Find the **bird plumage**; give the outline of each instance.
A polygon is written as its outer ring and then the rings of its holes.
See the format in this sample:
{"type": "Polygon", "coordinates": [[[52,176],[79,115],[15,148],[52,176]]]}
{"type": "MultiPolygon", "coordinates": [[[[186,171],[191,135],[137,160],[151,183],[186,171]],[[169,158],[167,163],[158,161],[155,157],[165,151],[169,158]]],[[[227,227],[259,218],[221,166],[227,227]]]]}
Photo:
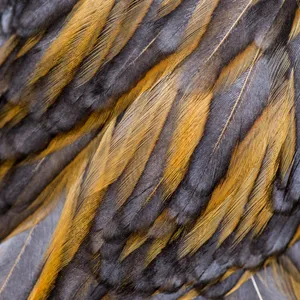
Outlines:
{"type": "Polygon", "coordinates": [[[234,299],[268,299],[299,298],[300,284],[299,252],[300,226],[299,143],[300,55],[300,9],[296,0],[24,0],[0,0],[1,23],[0,30],[0,180],[0,267],[0,299],[178,299],[216,299],[224,296],[234,299]]]}

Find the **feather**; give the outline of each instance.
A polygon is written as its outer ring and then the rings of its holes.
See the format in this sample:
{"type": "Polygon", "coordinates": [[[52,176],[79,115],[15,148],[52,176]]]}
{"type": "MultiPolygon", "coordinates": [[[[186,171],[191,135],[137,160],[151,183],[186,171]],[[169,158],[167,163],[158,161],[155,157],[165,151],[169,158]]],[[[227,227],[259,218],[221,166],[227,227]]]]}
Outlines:
{"type": "Polygon", "coordinates": [[[19,51],[16,56],[16,59],[20,58],[33,48],[35,45],[39,43],[39,42],[43,37],[45,32],[43,30],[35,35],[29,38],[19,51]]]}
{"type": "Polygon", "coordinates": [[[47,93],[45,100],[45,103],[51,104],[54,99],[59,95],[63,88],[71,81],[75,71],[78,66],[82,61],[92,47],[95,45],[97,36],[101,33],[114,2],[112,1],[104,2],[100,1],[82,1],[74,8],[70,18],[62,30],[59,36],[46,51],[31,77],[29,83],[29,87],[37,83],[38,80],[49,73],[47,93]]]}
{"type": "Polygon", "coordinates": [[[289,171],[290,166],[292,165],[295,153],[296,147],[296,135],[295,112],[294,108],[293,108],[290,113],[289,122],[289,127],[286,139],[282,147],[281,157],[280,164],[280,169],[281,179],[283,183],[285,179],[286,178],[289,171]]]}
{"type": "Polygon", "coordinates": [[[169,157],[165,171],[163,184],[165,191],[165,198],[169,197],[176,189],[186,173],[189,160],[194,150],[202,136],[207,118],[210,102],[212,98],[212,93],[200,93],[186,98],[188,99],[182,99],[182,105],[178,110],[178,124],[175,130],[172,143],[169,148],[169,157]]]}
{"type": "MultiPolygon", "coordinates": [[[[215,190],[203,215],[199,218],[191,232],[187,236],[185,244],[182,250],[182,255],[195,251],[208,240],[217,229],[224,217],[226,217],[222,225],[222,233],[220,239],[220,243],[224,241],[233,231],[238,224],[243,214],[244,208],[247,202],[253,187],[254,187],[254,197],[250,198],[249,211],[245,213],[244,218],[238,232],[238,237],[242,233],[243,238],[254,226],[249,221],[254,222],[257,215],[253,216],[251,212],[260,212],[266,205],[268,198],[268,187],[271,183],[278,167],[278,157],[288,129],[289,119],[288,117],[293,105],[293,92],[289,92],[293,87],[293,79],[289,85],[285,84],[282,94],[276,95],[279,99],[278,101],[274,100],[274,105],[270,104],[263,114],[256,122],[252,129],[233,155],[226,178],[215,190]],[[270,178],[266,181],[265,176],[262,172],[260,175],[263,179],[257,178],[258,182],[263,182],[264,186],[259,188],[261,195],[256,189],[254,185],[266,151],[270,151],[275,157],[264,163],[273,169],[269,170],[270,178]],[[277,150],[272,149],[267,150],[274,142],[278,143],[277,150]],[[282,133],[281,140],[278,131],[273,132],[273,128],[281,128],[280,134],[282,133]],[[247,164],[243,164],[239,159],[243,160],[247,157],[247,164]],[[276,162],[275,167],[269,162],[276,162]],[[210,227],[205,226],[209,221],[210,227]],[[278,112],[282,112],[281,116],[278,112]],[[252,154],[256,152],[256,156],[252,154]]],[[[258,217],[257,224],[254,228],[259,232],[269,219],[272,214],[268,213],[268,217],[258,217]]]]}
{"type": "Polygon", "coordinates": [[[158,19],[164,17],[170,13],[178,7],[182,2],[182,0],[163,0],[160,5],[159,10],[158,8],[158,13],[156,18],[158,19]]]}
{"type": "Polygon", "coordinates": [[[143,234],[133,234],[128,240],[120,256],[120,259],[123,260],[133,252],[143,245],[147,239],[147,235],[143,234]]]}
{"type": "Polygon", "coordinates": [[[297,62],[297,49],[299,33],[299,8],[295,0],[240,0],[183,0],[106,0],[56,0],[45,3],[30,0],[0,3],[0,39],[6,42],[0,50],[1,113],[0,128],[0,232],[5,268],[0,279],[0,297],[24,299],[98,299],[102,298],[123,299],[191,299],[249,297],[254,299],[289,296],[297,298],[298,276],[297,255],[291,250],[299,239],[298,185],[298,122],[299,70],[297,62]],[[264,267],[267,271],[272,288],[265,288],[259,274],[264,267]],[[282,198],[291,204],[288,209],[281,208],[282,198]],[[30,276],[23,275],[27,267],[30,276]],[[19,284],[24,276],[24,286],[19,284]],[[45,230],[45,236],[37,236],[45,230]]]}
{"type": "Polygon", "coordinates": [[[160,5],[159,10],[158,8],[157,19],[159,19],[165,17],[167,15],[177,8],[177,6],[181,4],[182,0],[163,0],[160,5]]]}
{"type": "Polygon", "coordinates": [[[259,300],[263,300],[262,296],[257,285],[255,278],[252,276],[251,275],[251,280],[256,291],[257,295],[259,299],[259,300]]]}
{"type": "Polygon", "coordinates": [[[79,72],[77,76],[77,85],[82,85],[88,81],[94,76],[101,66],[110,50],[114,42],[120,31],[121,25],[125,17],[125,12],[129,5],[129,1],[120,1],[113,7],[104,29],[97,39],[93,47],[80,68],[79,72]]]}
{"type": "Polygon", "coordinates": [[[77,182],[70,181],[73,182],[68,192],[62,214],[55,231],[53,235],[53,238],[45,256],[45,263],[42,271],[37,282],[34,287],[30,294],[29,299],[45,299],[53,286],[56,277],[61,268],[68,262],[68,258],[65,257],[66,255],[64,248],[67,241],[67,238],[70,233],[70,230],[72,226],[72,220],[75,213],[76,208],[77,204],[77,199],[79,195],[79,190],[81,182],[81,177],[77,177],[77,182]]]}
{"type": "Polygon", "coordinates": [[[63,133],[59,135],[52,139],[48,147],[41,152],[36,155],[28,160],[28,162],[34,160],[40,160],[54,152],[58,151],[69,145],[73,143],[81,137],[93,131],[99,130],[108,118],[110,113],[105,111],[99,113],[97,112],[93,114],[87,119],[85,123],[77,128],[75,128],[67,133],[68,134],[63,133]]]}
{"type": "Polygon", "coordinates": [[[53,184],[49,184],[45,189],[39,196],[27,209],[30,215],[14,229],[9,235],[6,239],[9,239],[29,229],[35,227],[39,223],[57,206],[59,199],[57,195],[61,194],[64,188],[65,184],[65,180],[62,180],[62,176],[59,176],[55,181],[54,179],[53,184]],[[31,211],[35,212],[31,214],[31,211]]]}
{"type": "MultiPolygon", "coordinates": [[[[187,236],[184,248],[182,250],[182,255],[185,255],[191,251],[195,251],[208,240],[217,229],[222,220],[232,205],[232,213],[236,213],[238,221],[243,211],[243,207],[248,198],[247,191],[250,192],[256,176],[260,169],[260,165],[264,155],[264,150],[266,149],[267,145],[266,141],[261,137],[266,134],[265,128],[268,128],[264,120],[261,127],[259,125],[260,130],[255,126],[248,139],[245,140],[237,149],[233,156],[229,169],[227,179],[216,188],[208,205],[204,213],[187,236]],[[239,158],[249,157],[247,160],[247,164],[241,164],[239,159],[239,158]],[[261,151],[254,156],[251,155],[257,148],[261,151]],[[240,178],[245,175],[243,183],[240,178]],[[247,183],[249,188],[245,189],[247,183]],[[253,135],[256,139],[251,139],[253,135]],[[242,190],[238,183],[242,185],[242,190]],[[209,222],[210,226],[205,226],[209,222]],[[239,198],[241,202],[237,202],[239,198]]],[[[228,221],[232,222],[234,219],[229,215],[228,221]]],[[[229,235],[226,233],[225,238],[221,238],[221,242],[229,235]]],[[[236,225],[236,220],[232,225],[236,225]]]]}
{"type": "Polygon", "coordinates": [[[150,7],[153,2],[152,0],[132,0],[129,5],[127,11],[121,24],[119,33],[114,41],[110,51],[107,56],[105,62],[112,60],[123,48],[134,34],[140,24],[150,8],[150,7]],[[132,22],[133,19],[136,22],[132,22]]]}
{"type": "Polygon", "coordinates": [[[294,39],[299,35],[300,31],[300,9],[298,8],[296,12],[296,14],[294,18],[293,24],[289,38],[290,41],[294,39]]]}
{"type": "MultiPolygon", "coordinates": [[[[287,87],[287,91],[283,90],[283,95],[279,95],[285,103],[283,101],[281,108],[277,111],[282,111],[284,115],[278,116],[282,123],[278,126],[284,131],[276,132],[276,130],[270,133],[270,145],[268,149],[264,163],[266,167],[263,166],[261,173],[257,180],[257,184],[253,191],[253,195],[250,199],[249,203],[249,207],[245,214],[244,220],[241,223],[238,235],[239,239],[249,232],[249,229],[252,227],[251,224],[256,223],[254,227],[255,233],[259,233],[269,220],[271,216],[268,206],[268,199],[270,199],[270,191],[268,187],[270,187],[278,168],[278,157],[282,146],[283,146],[285,137],[287,134],[289,122],[289,114],[292,109],[294,93],[293,90],[293,75],[287,87]],[[243,235],[240,238],[239,234],[239,233],[243,235]],[[283,136],[279,135],[283,132],[283,136]],[[272,153],[271,157],[268,156],[272,153]]],[[[271,119],[275,117],[271,115],[267,117],[271,119]]],[[[269,128],[276,128],[278,127],[273,125],[269,128]]]]}
{"type": "Polygon", "coordinates": [[[1,66],[4,62],[15,48],[19,42],[17,36],[13,35],[5,42],[5,44],[1,47],[0,58],[0,64],[1,66]]]}
{"type": "Polygon", "coordinates": [[[29,292],[31,287],[38,276],[40,272],[43,256],[48,246],[51,239],[51,236],[59,219],[62,207],[61,202],[55,210],[51,213],[41,222],[25,232],[21,233],[2,243],[0,247],[1,257],[1,275],[0,279],[1,285],[1,298],[5,299],[17,297],[19,299],[23,299],[25,295],[29,292]],[[17,290],[14,283],[21,280],[25,284],[17,290]],[[24,272],[28,275],[25,279],[23,276],[24,272]]]}
{"type": "Polygon", "coordinates": [[[237,15],[233,22],[224,36],[221,40],[213,50],[209,56],[207,57],[205,61],[206,63],[210,61],[211,59],[217,52],[224,43],[230,34],[231,34],[235,27],[241,19],[251,6],[255,5],[258,1],[259,0],[250,0],[249,2],[245,1],[245,5],[239,15],[237,15]]]}
{"type": "Polygon", "coordinates": [[[12,125],[17,123],[25,116],[27,112],[19,106],[15,106],[11,107],[12,106],[8,105],[2,109],[1,114],[2,117],[0,123],[0,128],[5,127],[3,126],[8,125],[8,122],[12,127],[12,125]]]}
{"type": "Polygon", "coordinates": [[[214,92],[217,94],[231,87],[238,78],[245,72],[249,69],[248,74],[248,79],[251,74],[251,68],[253,71],[253,67],[258,57],[258,53],[259,49],[255,43],[252,43],[243,51],[234,58],[222,71],[214,86],[214,92]]]}
{"type": "Polygon", "coordinates": [[[4,290],[14,271],[22,256],[26,248],[29,243],[32,236],[33,231],[35,227],[32,227],[27,236],[19,254],[18,255],[15,261],[6,278],[1,287],[0,291],[0,295],[4,290]]]}
{"type": "MultiPolygon", "coordinates": [[[[161,100],[155,105],[150,105],[153,107],[145,107],[145,111],[147,111],[147,115],[146,120],[143,125],[146,129],[148,122],[153,124],[146,133],[132,160],[127,167],[123,175],[124,176],[121,184],[118,190],[117,199],[117,206],[119,207],[123,205],[125,201],[130,195],[133,192],[134,188],[144,169],[161,131],[165,122],[173,102],[177,94],[176,85],[176,77],[173,82],[169,83],[170,85],[163,83],[155,88],[153,92],[155,96],[161,100]]],[[[149,104],[153,102],[150,97],[149,104]]]]}
{"type": "Polygon", "coordinates": [[[274,259],[269,263],[256,277],[258,280],[258,285],[265,300],[266,299],[282,299],[282,297],[286,297],[287,299],[291,299],[295,300],[299,298],[299,271],[295,267],[288,257],[282,255],[282,258],[278,260],[274,259]]]}
{"type": "Polygon", "coordinates": [[[242,100],[245,90],[250,83],[252,72],[254,68],[257,59],[258,59],[260,52],[260,50],[257,50],[253,59],[251,62],[248,73],[246,77],[240,92],[233,106],[230,114],[226,122],[218,139],[214,148],[215,149],[218,147],[220,143],[223,138],[227,128],[228,128],[229,124],[234,116],[235,113],[238,106],[242,100]]]}

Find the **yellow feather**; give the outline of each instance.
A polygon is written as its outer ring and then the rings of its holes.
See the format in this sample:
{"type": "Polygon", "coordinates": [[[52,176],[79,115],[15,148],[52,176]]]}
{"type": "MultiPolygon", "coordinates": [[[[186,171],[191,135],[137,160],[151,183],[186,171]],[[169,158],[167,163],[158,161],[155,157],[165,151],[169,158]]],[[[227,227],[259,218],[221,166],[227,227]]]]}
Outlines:
{"type": "Polygon", "coordinates": [[[104,188],[99,192],[95,192],[98,186],[103,186],[102,179],[106,169],[106,160],[110,147],[112,134],[115,124],[115,120],[112,120],[105,130],[103,136],[101,133],[86,150],[77,157],[76,162],[66,175],[69,175],[66,188],[67,192],[67,196],[64,208],[59,222],[53,235],[53,239],[50,246],[49,246],[45,264],[40,276],[29,297],[30,300],[37,299],[45,299],[50,291],[60,270],[71,261],[87,233],[88,233],[90,226],[100,202],[104,194],[104,188]],[[96,148],[92,157],[87,169],[87,157],[90,157],[92,148],[96,148]]]}
{"type": "Polygon", "coordinates": [[[280,168],[281,180],[283,181],[292,165],[296,148],[296,125],[295,112],[295,108],[292,108],[292,109],[289,115],[289,127],[287,136],[282,148],[280,163],[280,168]]]}
{"type": "Polygon", "coordinates": [[[173,232],[169,232],[162,237],[158,238],[155,239],[152,243],[149,250],[148,250],[146,259],[145,263],[145,267],[147,267],[161,252],[167,245],[171,238],[173,234],[173,232]]]}
{"type": "Polygon", "coordinates": [[[176,189],[183,178],[187,170],[190,158],[199,142],[203,134],[208,114],[210,104],[212,97],[212,93],[203,94],[194,94],[187,96],[180,100],[180,103],[178,111],[177,123],[168,152],[168,158],[163,177],[164,195],[165,198],[169,197],[176,189]]]}
{"type": "Polygon", "coordinates": [[[262,222],[256,222],[256,217],[262,209],[266,207],[269,197],[269,188],[276,173],[278,166],[277,159],[287,134],[289,122],[289,114],[292,108],[293,102],[293,92],[290,91],[293,87],[293,79],[290,83],[283,85],[282,92],[277,96],[278,100],[272,102],[258,119],[247,135],[234,152],[230,164],[227,175],[223,181],[214,191],[205,212],[199,218],[191,231],[187,236],[182,250],[181,255],[185,255],[197,251],[215,232],[223,219],[220,242],[224,241],[234,229],[243,215],[244,207],[247,201],[261,166],[267,147],[271,156],[266,163],[267,167],[262,169],[258,182],[263,182],[254,187],[253,197],[250,199],[249,208],[239,228],[238,237],[241,238],[255,226],[256,230],[260,231],[269,219],[264,211],[264,218],[258,219],[262,222]]]}
{"type": "Polygon", "coordinates": [[[229,125],[233,118],[237,108],[241,101],[242,101],[244,93],[249,85],[251,81],[252,76],[255,64],[260,54],[260,49],[257,49],[251,62],[248,73],[246,77],[241,90],[232,108],[229,116],[226,121],[224,126],[223,126],[221,134],[220,134],[216,143],[214,147],[214,152],[216,148],[217,149],[221,142],[229,125]]]}
{"type": "Polygon", "coordinates": [[[83,240],[89,231],[91,225],[96,213],[105,193],[104,175],[109,168],[108,159],[108,155],[111,145],[112,136],[116,120],[114,118],[108,126],[94,155],[90,163],[86,174],[85,175],[86,177],[82,185],[82,188],[79,200],[80,200],[78,209],[72,224],[71,232],[67,247],[68,248],[69,262],[77,251],[83,240]]]}
{"type": "Polygon", "coordinates": [[[224,180],[214,191],[204,214],[200,216],[192,230],[187,236],[184,249],[182,249],[182,255],[186,255],[190,252],[194,253],[198,249],[215,233],[226,213],[229,213],[229,216],[225,222],[223,231],[225,232],[221,238],[221,242],[232,232],[229,228],[236,225],[243,211],[243,207],[246,202],[260,167],[266,147],[266,142],[263,137],[264,131],[260,132],[255,126],[249,133],[246,138],[237,148],[233,154],[227,174],[224,180]],[[231,219],[235,213],[237,218],[231,219]],[[259,152],[253,155],[258,148],[259,152]],[[253,141],[253,136],[255,137],[253,141]]]}
{"type": "Polygon", "coordinates": [[[239,289],[252,275],[252,272],[246,271],[245,271],[241,278],[239,280],[234,287],[234,288],[229,291],[226,295],[227,296],[228,296],[239,289]]]}
{"type": "Polygon", "coordinates": [[[192,290],[188,292],[188,293],[183,296],[180,297],[179,300],[192,300],[199,296],[199,293],[194,289],[192,289],[192,290]]]}
{"type": "Polygon", "coordinates": [[[19,51],[16,56],[16,59],[21,57],[23,56],[29,51],[43,38],[45,31],[42,31],[29,38],[19,51]]]}
{"type": "Polygon", "coordinates": [[[206,30],[212,16],[213,11],[217,5],[219,0],[210,1],[206,0],[203,2],[201,1],[197,6],[185,31],[184,37],[179,47],[177,52],[163,60],[148,71],[143,79],[139,81],[137,85],[126,94],[119,99],[114,108],[113,116],[116,117],[145,92],[158,83],[167,79],[167,77],[173,78],[179,76],[178,72],[171,76],[172,73],[185,58],[192,53],[199,43],[206,30]]]}
{"type": "Polygon", "coordinates": [[[296,243],[296,242],[300,240],[300,226],[299,226],[294,236],[289,245],[291,246],[296,243]]]}
{"type": "MultiPolygon", "coordinates": [[[[105,188],[116,180],[122,173],[134,155],[142,141],[149,138],[149,145],[152,144],[150,148],[153,148],[155,140],[153,137],[158,135],[161,130],[170,108],[175,98],[177,92],[176,81],[175,77],[169,81],[157,83],[157,87],[152,90],[148,90],[138,95],[134,102],[129,106],[120,122],[116,127],[113,135],[110,152],[108,156],[107,163],[110,167],[105,174],[102,174],[103,180],[103,185],[101,189],[105,188]],[[150,130],[154,135],[150,137],[150,130]]],[[[124,199],[123,195],[122,197],[121,204],[124,199]]]]}
{"type": "Polygon", "coordinates": [[[114,3],[113,0],[106,1],[94,0],[91,1],[83,0],[76,5],[71,14],[69,19],[56,39],[52,42],[50,46],[46,51],[29,81],[29,92],[33,85],[42,77],[48,74],[47,89],[45,100],[46,106],[51,104],[56,98],[62,90],[72,79],[75,73],[76,69],[95,44],[98,36],[101,32],[105,24],[110,11],[114,3]]]}
{"type": "Polygon", "coordinates": [[[18,44],[19,40],[16,35],[12,35],[5,43],[0,49],[0,66],[3,64],[7,57],[8,57],[18,44]]]}
{"type": "Polygon", "coordinates": [[[295,15],[292,27],[289,38],[290,42],[291,41],[297,37],[300,32],[300,9],[298,8],[295,15]]]}
{"type": "Polygon", "coordinates": [[[11,161],[6,161],[1,164],[0,169],[0,182],[4,177],[9,171],[12,167],[14,163],[14,161],[10,160],[11,161]]]}
{"type": "Polygon", "coordinates": [[[237,79],[245,72],[249,69],[253,68],[254,63],[257,59],[257,54],[259,49],[255,43],[252,43],[248,46],[231,61],[222,71],[214,86],[214,93],[217,94],[221,92],[225,91],[232,86],[237,79]]]}
{"type": "Polygon", "coordinates": [[[216,46],[211,53],[206,59],[206,63],[212,59],[212,58],[218,51],[227,39],[234,29],[239,22],[249,9],[251,7],[256,4],[259,0],[250,0],[250,1],[246,3],[244,8],[241,12],[234,20],[234,21],[222,39],[216,46]]]}
{"type": "Polygon", "coordinates": [[[79,86],[83,84],[90,80],[96,73],[102,65],[106,57],[110,52],[112,45],[120,31],[121,25],[123,20],[125,16],[124,11],[127,7],[130,1],[119,1],[113,8],[107,21],[104,29],[96,41],[95,44],[81,66],[77,76],[76,77],[76,82],[79,86]]]}
{"type": "Polygon", "coordinates": [[[177,228],[175,221],[170,219],[169,215],[168,214],[168,210],[164,210],[161,214],[156,220],[155,222],[149,230],[148,233],[149,238],[155,238],[150,247],[147,254],[146,261],[146,266],[150,264],[161,252],[169,242],[171,242],[175,232],[177,228]]]}
{"type": "Polygon", "coordinates": [[[185,57],[186,53],[189,54],[197,47],[201,40],[201,39],[206,31],[209,24],[211,20],[213,13],[219,2],[219,0],[205,0],[203,1],[199,1],[190,19],[186,29],[184,33],[184,36],[181,42],[177,51],[178,55],[182,55],[185,57]]]}
{"type": "Polygon", "coordinates": [[[265,161],[249,201],[249,205],[237,233],[237,239],[239,240],[245,236],[254,226],[254,233],[257,234],[263,229],[272,216],[272,212],[268,205],[271,194],[271,185],[279,167],[279,158],[280,152],[284,144],[290,128],[290,114],[293,108],[294,94],[294,86],[293,75],[292,75],[289,83],[285,85],[278,97],[270,106],[270,110],[266,111],[269,124],[269,131],[264,138],[268,140],[268,149],[266,154],[265,161]]]}
{"type": "Polygon", "coordinates": [[[163,17],[167,15],[177,8],[182,2],[184,0],[163,0],[161,3],[159,8],[158,11],[156,19],[162,18],[163,17]]]}
{"type": "Polygon", "coordinates": [[[147,130],[131,161],[129,163],[120,179],[120,183],[117,188],[118,191],[117,196],[117,204],[119,208],[127,199],[133,191],[136,184],[144,169],[161,131],[177,94],[177,88],[176,90],[177,83],[175,78],[172,82],[167,84],[165,83],[158,84],[152,91],[148,106],[145,107],[145,114],[147,111],[147,116],[143,122],[143,126],[147,130]],[[157,103],[152,103],[155,98],[158,99],[157,103]]]}
{"type": "Polygon", "coordinates": [[[4,127],[4,126],[9,124],[10,126],[14,125],[20,121],[27,113],[27,111],[22,108],[24,107],[18,106],[13,106],[9,104],[7,104],[2,110],[0,113],[0,128],[4,127]]]}
{"type": "Polygon", "coordinates": [[[133,234],[128,238],[120,256],[120,260],[122,261],[128,256],[140,247],[146,242],[148,238],[146,233],[135,233],[137,234],[133,234]]]}
{"type": "Polygon", "coordinates": [[[96,112],[90,115],[84,124],[81,124],[75,128],[66,133],[60,134],[52,139],[48,147],[40,153],[29,158],[24,163],[32,162],[34,160],[38,160],[43,158],[49,155],[54,152],[58,151],[67,146],[70,145],[76,141],[81,137],[95,130],[97,130],[103,126],[109,117],[110,113],[109,111],[105,111],[101,112],[96,112]]]}
{"type": "Polygon", "coordinates": [[[74,172],[69,176],[73,176],[68,183],[67,189],[68,189],[66,200],[60,219],[54,232],[52,240],[45,257],[45,264],[37,282],[33,288],[29,296],[28,300],[40,299],[46,299],[53,286],[58,273],[69,261],[65,256],[65,251],[66,243],[71,232],[73,218],[76,212],[77,203],[80,191],[80,187],[83,175],[83,169],[85,166],[84,162],[78,171],[81,176],[74,172]]]}
{"type": "Polygon", "coordinates": [[[265,267],[265,280],[262,280],[262,283],[268,288],[270,284],[273,288],[277,288],[281,295],[285,297],[290,300],[298,300],[300,297],[300,273],[289,258],[285,256],[283,256],[278,259],[271,259],[265,267]],[[270,280],[269,278],[273,278],[270,280]],[[269,270],[269,272],[266,271],[269,270]]]}
{"type": "Polygon", "coordinates": [[[149,237],[162,237],[167,234],[172,233],[173,233],[177,226],[175,220],[170,218],[169,213],[170,212],[166,209],[158,216],[154,223],[151,227],[148,232],[149,237]]]}
{"type": "Polygon", "coordinates": [[[105,62],[112,60],[123,48],[127,43],[134,33],[139,25],[142,21],[149,9],[153,1],[154,0],[131,0],[128,6],[127,11],[121,24],[119,33],[113,43],[110,51],[106,58],[105,57],[105,62]]]}

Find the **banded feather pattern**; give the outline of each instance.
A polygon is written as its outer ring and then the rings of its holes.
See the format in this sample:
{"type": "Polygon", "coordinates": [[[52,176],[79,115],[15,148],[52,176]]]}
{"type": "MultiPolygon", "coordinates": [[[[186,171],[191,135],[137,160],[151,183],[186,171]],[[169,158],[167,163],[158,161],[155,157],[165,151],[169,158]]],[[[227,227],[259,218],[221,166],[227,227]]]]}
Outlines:
{"type": "Polygon", "coordinates": [[[300,287],[300,212],[299,208],[300,190],[300,103],[300,8],[295,0],[24,0],[0,0],[0,299],[199,299],[290,299],[298,299],[300,287]]]}

